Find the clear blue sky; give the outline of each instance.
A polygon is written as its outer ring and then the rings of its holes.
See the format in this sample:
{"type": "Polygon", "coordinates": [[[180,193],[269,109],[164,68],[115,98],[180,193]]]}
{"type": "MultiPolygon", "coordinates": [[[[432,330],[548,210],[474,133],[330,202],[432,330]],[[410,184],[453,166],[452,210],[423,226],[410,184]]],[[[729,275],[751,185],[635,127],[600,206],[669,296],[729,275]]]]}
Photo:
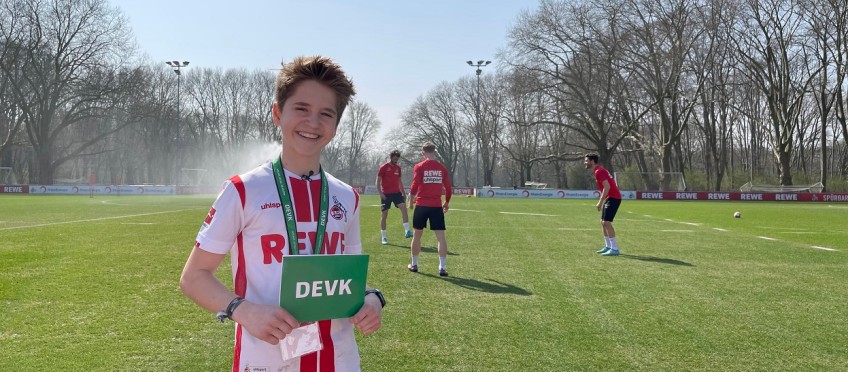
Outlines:
{"type": "Polygon", "coordinates": [[[487,0],[349,0],[313,1],[309,0],[179,1],[151,0],[109,0],[128,17],[140,50],[152,61],[189,60],[189,67],[256,68],[277,69],[281,60],[304,54],[320,54],[332,57],[344,67],[355,82],[359,98],[376,110],[383,125],[380,135],[399,123],[401,113],[417,98],[443,81],[451,81],[474,74],[474,69],[466,64],[467,60],[492,60],[494,64],[483,70],[497,68],[496,53],[506,46],[508,32],[522,11],[536,9],[537,1],[487,0]]]}

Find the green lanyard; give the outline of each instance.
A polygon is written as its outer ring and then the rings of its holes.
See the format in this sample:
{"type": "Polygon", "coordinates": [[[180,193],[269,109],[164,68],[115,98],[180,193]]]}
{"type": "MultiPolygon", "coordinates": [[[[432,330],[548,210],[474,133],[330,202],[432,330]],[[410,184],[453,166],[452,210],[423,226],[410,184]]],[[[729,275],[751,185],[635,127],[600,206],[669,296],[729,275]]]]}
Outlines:
{"type": "MultiPolygon", "coordinates": [[[[298,246],[297,227],[290,195],[281,162],[281,158],[277,157],[274,161],[272,167],[281,203],[282,203],[290,250],[290,254],[296,255],[300,254],[298,246]]],[[[312,254],[316,254],[320,253],[326,228],[328,213],[329,196],[327,179],[322,169],[318,168],[321,179],[320,204],[315,244],[312,248],[312,254]]]]}

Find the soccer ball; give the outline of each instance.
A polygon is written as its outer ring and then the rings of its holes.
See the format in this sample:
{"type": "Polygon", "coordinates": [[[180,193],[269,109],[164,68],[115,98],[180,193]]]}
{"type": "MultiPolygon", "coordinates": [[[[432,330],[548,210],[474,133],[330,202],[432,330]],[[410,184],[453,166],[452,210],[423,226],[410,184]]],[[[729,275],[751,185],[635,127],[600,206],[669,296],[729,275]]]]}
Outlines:
{"type": "Polygon", "coordinates": [[[733,216],[736,218],[741,218],[741,212],[737,211],[735,212],[734,212],[733,216]]]}

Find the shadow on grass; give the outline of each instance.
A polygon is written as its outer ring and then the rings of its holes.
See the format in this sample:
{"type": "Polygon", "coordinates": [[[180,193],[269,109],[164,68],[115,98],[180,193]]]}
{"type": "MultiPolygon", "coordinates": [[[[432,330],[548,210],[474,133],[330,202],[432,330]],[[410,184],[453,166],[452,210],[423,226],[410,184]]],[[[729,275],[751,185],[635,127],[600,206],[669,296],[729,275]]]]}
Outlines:
{"type": "MultiPolygon", "coordinates": [[[[421,248],[421,252],[424,253],[438,253],[438,251],[437,247],[428,247],[422,246],[421,248]]],[[[408,244],[406,245],[401,245],[395,244],[389,243],[391,244],[381,245],[384,246],[389,246],[401,248],[407,250],[408,252],[411,248],[408,244]]],[[[447,255],[448,256],[457,256],[460,254],[453,253],[449,251],[448,250],[447,255]]]]}
{"type": "Polygon", "coordinates": [[[642,261],[659,263],[675,265],[680,266],[687,266],[692,267],[696,265],[686,262],[672,259],[655,257],[647,256],[642,256],[627,254],[620,254],[620,257],[622,257],[642,261]]]}
{"type": "Polygon", "coordinates": [[[419,271],[417,274],[437,279],[441,279],[466,289],[495,294],[512,294],[522,296],[530,296],[532,293],[516,286],[509,284],[503,283],[493,279],[484,279],[487,281],[482,281],[474,279],[452,276],[442,277],[435,274],[423,273],[419,271]]]}

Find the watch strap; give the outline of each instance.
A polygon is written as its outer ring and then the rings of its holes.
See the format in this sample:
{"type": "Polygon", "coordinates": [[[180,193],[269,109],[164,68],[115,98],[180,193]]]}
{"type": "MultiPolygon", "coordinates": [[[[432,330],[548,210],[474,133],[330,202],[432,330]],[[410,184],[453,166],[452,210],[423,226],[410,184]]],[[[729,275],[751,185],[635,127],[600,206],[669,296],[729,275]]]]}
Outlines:
{"type": "Polygon", "coordinates": [[[377,295],[378,298],[381,303],[381,307],[385,307],[386,303],[386,301],[381,291],[377,289],[369,289],[365,291],[365,296],[366,296],[373,293],[373,294],[377,295]]]}

